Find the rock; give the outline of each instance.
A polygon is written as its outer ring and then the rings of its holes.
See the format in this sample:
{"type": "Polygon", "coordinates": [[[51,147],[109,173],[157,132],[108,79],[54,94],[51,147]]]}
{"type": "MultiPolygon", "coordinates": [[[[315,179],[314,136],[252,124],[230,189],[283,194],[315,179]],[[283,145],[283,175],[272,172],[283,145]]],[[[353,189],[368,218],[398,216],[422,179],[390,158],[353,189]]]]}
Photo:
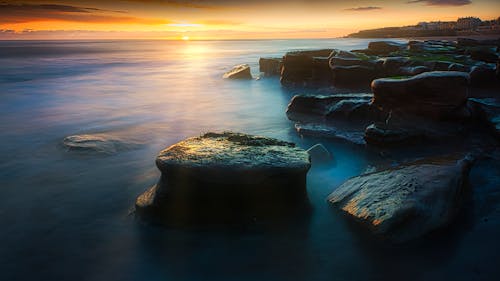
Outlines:
{"type": "Polygon", "coordinates": [[[404,76],[414,76],[425,72],[429,72],[432,70],[428,67],[424,66],[410,66],[406,67],[403,67],[399,68],[398,73],[399,75],[404,76]]]}
{"type": "Polygon", "coordinates": [[[499,59],[496,64],[496,76],[497,80],[499,80],[500,82],[500,59],[499,59]]]}
{"type": "Polygon", "coordinates": [[[370,50],[372,55],[385,55],[402,50],[406,47],[405,45],[394,42],[388,41],[377,41],[373,42],[370,42],[368,46],[368,50],[370,50]]]}
{"type": "Polygon", "coordinates": [[[399,75],[401,67],[408,65],[409,61],[409,59],[404,57],[389,57],[383,59],[383,65],[382,65],[386,75],[399,75]]]}
{"type": "Polygon", "coordinates": [[[457,45],[461,47],[469,47],[488,46],[500,46],[500,39],[484,40],[479,40],[467,38],[457,38],[457,45]]]}
{"type": "Polygon", "coordinates": [[[307,152],[310,156],[311,161],[313,165],[322,164],[327,164],[332,162],[333,161],[333,157],[326,147],[325,147],[321,144],[316,144],[307,150],[307,152]]]}
{"type": "Polygon", "coordinates": [[[456,71],[469,73],[470,71],[470,67],[462,64],[457,63],[453,63],[449,65],[448,70],[449,71],[456,71]]]}
{"type": "Polygon", "coordinates": [[[366,95],[361,94],[347,99],[344,99],[330,106],[325,116],[328,119],[353,121],[357,121],[372,120],[377,119],[380,112],[376,107],[372,106],[371,101],[366,95]]]}
{"type": "Polygon", "coordinates": [[[138,142],[128,141],[123,140],[123,139],[106,134],[85,134],[81,135],[74,135],[65,137],[63,141],[63,145],[70,151],[90,152],[108,154],[113,154],[122,151],[130,150],[135,149],[140,145],[138,142]]]}
{"type": "Polygon", "coordinates": [[[371,61],[367,60],[362,60],[358,58],[347,58],[335,56],[331,58],[329,62],[330,68],[332,68],[336,66],[358,66],[375,67],[375,63],[371,61]]]}
{"type": "Polygon", "coordinates": [[[264,73],[265,76],[276,76],[281,74],[281,69],[283,64],[283,60],[280,58],[260,58],[259,61],[259,71],[264,73]]]}
{"type": "Polygon", "coordinates": [[[328,85],[332,83],[333,77],[332,72],[329,66],[329,59],[324,57],[313,57],[312,68],[311,78],[311,82],[315,85],[328,84],[328,85]]]}
{"type": "Polygon", "coordinates": [[[229,71],[224,74],[223,78],[230,79],[252,79],[252,76],[250,70],[250,66],[247,64],[243,64],[233,67],[233,69],[229,71]]]}
{"type": "Polygon", "coordinates": [[[387,112],[394,110],[399,110],[405,112],[437,119],[445,118],[455,116],[456,111],[465,105],[468,96],[467,92],[468,76],[466,73],[458,72],[426,72],[410,78],[404,79],[392,79],[388,78],[378,79],[372,82],[372,90],[374,94],[374,98],[373,103],[387,112]]]}
{"type": "Polygon", "coordinates": [[[496,75],[495,69],[492,68],[485,65],[481,65],[477,66],[473,66],[469,74],[470,76],[470,85],[474,87],[484,87],[489,86],[498,82],[496,75]]]}
{"type": "Polygon", "coordinates": [[[333,78],[334,85],[344,87],[364,87],[369,86],[372,80],[376,78],[378,74],[375,68],[373,67],[354,65],[355,66],[335,66],[332,68],[333,78]]]}
{"type": "Polygon", "coordinates": [[[470,57],[474,60],[481,61],[489,63],[495,63],[497,62],[499,58],[497,54],[492,50],[489,48],[481,47],[483,48],[471,48],[467,49],[466,54],[472,56],[470,57]]]}
{"type": "Polygon", "coordinates": [[[414,116],[407,116],[401,117],[395,116],[391,116],[387,122],[376,122],[366,127],[364,138],[367,144],[379,146],[391,146],[403,144],[412,144],[422,142],[442,141],[446,139],[451,139],[463,133],[464,127],[460,124],[452,122],[447,122],[431,120],[414,116]]]}
{"type": "Polygon", "coordinates": [[[492,98],[483,99],[471,98],[470,97],[469,101],[480,122],[486,125],[494,136],[500,139],[500,101],[492,98]]]}
{"type": "Polygon", "coordinates": [[[285,86],[306,86],[312,83],[313,70],[314,66],[313,57],[321,57],[328,58],[334,49],[323,49],[325,50],[306,51],[302,51],[290,52],[285,55],[283,60],[283,64],[280,81],[285,86]]]}
{"type": "Polygon", "coordinates": [[[353,52],[341,50],[335,50],[331,53],[330,57],[334,57],[333,56],[340,58],[347,58],[358,59],[358,55],[357,55],[353,52]]]}
{"type": "Polygon", "coordinates": [[[308,153],[291,143],[268,138],[228,132],[222,133],[208,133],[202,136],[186,139],[160,152],[156,160],[156,165],[162,174],[158,183],[136,199],[136,213],[142,217],[151,218],[164,223],[182,224],[213,223],[241,223],[299,214],[308,206],[306,187],[306,175],[310,165],[308,153]]]}
{"type": "Polygon", "coordinates": [[[335,124],[321,123],[299,123],[295,124],[295,128],[298,134],[302,136],[310,136],[315,137],[330,138],[338,140],[345,141],[352,144],[359,145],[365,145],[366,143],[364,139],[364,130],[356,126],[352,126],[352,124],[346,124],[344,123],[341,127],[341,122],[335,122],[335,124]]]}
{"type": "Polygon", "coordinates": [[[331,193],[327,200],[332,204],[367,226],[378,236],[397,242],[404,242],[421,237],[433,231],[448,225],[454,218],[462,204],[469,172],[473,159],[468,156],[458,162],[452,159],[428,159],[377,172],[367,174],[351,178],[331,193]]]}
{"type": "Polygon", "coordinates": [[[443,61],[434,61],[433,64],[434,65],[433,70],[436,71],[448,71],[450,66],[453,64],[451,62],[443,61]]]}
{"type": "Polygon", "coordinates": [[[352,118],[361,117],[367,109],[364,107],[369,106],[373,95],[369,94],[337,94],[328,96],[318,95],[297,95],[293,97],[287,108],[286,113],[290,120],[299,121],[304,121],[304,115],[324,117],[330,116],[329,117],[349,119],[352,118]]]}
{"type": "Polygon", "coordinates": [[[456,45],[448,41],[427,40],[425,41],[410,41],[409,43],[408,50],[412,53],[438,54],[455,54],[457,50],[456,49],[456,45]]]}

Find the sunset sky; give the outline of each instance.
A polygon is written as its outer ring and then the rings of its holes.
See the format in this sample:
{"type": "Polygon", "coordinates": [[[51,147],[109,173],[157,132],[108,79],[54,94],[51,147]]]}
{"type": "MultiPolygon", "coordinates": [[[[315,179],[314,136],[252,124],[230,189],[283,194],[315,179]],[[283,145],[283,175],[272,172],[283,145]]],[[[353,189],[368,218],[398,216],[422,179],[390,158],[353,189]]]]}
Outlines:
{"type": "Polygon", "coordinates": [[[328,38],[342,36],[359,30],[389,26],[413,25],[421,21],[446,20],[455,20],[459,17],[476,16],[484,20],[498,18],[500,14],[500,0],[418,0],[414,1],[402,0],[308,0],[253,0],[239,1],[217,0],[116,0],[104,1],[93,0],[71,1],[48,0],[32,1],[0,1],[0,39],[64,39],[113,38],[202,39],[294,38],[328,38]]]}

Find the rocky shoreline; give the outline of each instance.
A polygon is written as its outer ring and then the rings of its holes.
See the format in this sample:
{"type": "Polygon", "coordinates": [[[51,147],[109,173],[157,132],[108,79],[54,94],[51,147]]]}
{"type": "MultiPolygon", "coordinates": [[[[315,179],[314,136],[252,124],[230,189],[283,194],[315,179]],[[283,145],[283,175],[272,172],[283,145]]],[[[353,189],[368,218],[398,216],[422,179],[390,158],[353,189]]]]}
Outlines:
{"type": "MultiPolygon", "coordinates": [[[[283,87],[305,91],[291,99],[286,112],[287,118],[294,122],[298,134],[308,137],[339,139],[368,150],[377,150],[393,163],[389,166],[380,166],[348,180],[339,187],[333,186],[328,202],[368,228],[377,236],[395,242],[406,242],[423,237],[450,224],[462,206],[468,187],[468,174],[474,163],[499,152],[500,120],[500,66],[498,41],[481,41],[469,39],[460,39],[455,42],[437,40],[411,41],[406,44],[388,41],[371,42],[367,49],[347,51],[334,49],[288,52],[281,58],[261,58],[258,63],[263,77],[278,76],[283,87]],[[433,146],[438,153],[431,155],[419,153],[427,146],[433,146]],[[405,161],[389,155],[405,149],[405,161]],[[319,88],[330,89],[331,94],[313,94],[319,88]]],[[[185,140],[166,149],[159,154],[155,164],[162,173],[159,182],[136,200],[136,213],[142,217],[153,217],[167,223],[230,223],[298,215],[307,209],[306,175],[312,162],[327,165],[335,156],[318,143],[306,152],[293,144],[273,139],[230,132],[208,134],[185,140]]],[[[252,79],[249,65],[238,65],[223,76],[229,79],[252,79]]]]}
{"type": "Polygon", "coordinates": [[[462,205],[468,184],[467,178],[474,159],[469,152],[474,151],[476,156],[498,151],[500,122],[500,68],[498,40],[487,40],[459,39],[455,42],[440,40],[410,41],[406,44],[388,41],[371,42],[367,49],[346,51],[332,49],[328,56],[316,57],[325,54],[325,50],[287,53],[282,59],[281,82],[284,87],[302,86],[306,92],[318,87],[330,87],[332,95],[302,94],[293,97],[286,111],[289,120],[296,122],[295,126],[299,135],[339,139],[385,153],[406,148],[406,161],[350,179],[333,191],[328,200],[334,206],[345,212],[348,216],[368,227],[377,236],[396,242],[404,242],[422,237],[450,224],[462,205]],[[445,152],[450,144],[459,141],[461,148],[453,150],[453,156],[438,154],[431,157],[418,154],[419,148],[431,145],[438,151],[445,152]],[[337,94],[338,89],[354,89],[352,94],[337,94]],[[359,89],[369,86],[371,90],[359,93],[359,89]]]}

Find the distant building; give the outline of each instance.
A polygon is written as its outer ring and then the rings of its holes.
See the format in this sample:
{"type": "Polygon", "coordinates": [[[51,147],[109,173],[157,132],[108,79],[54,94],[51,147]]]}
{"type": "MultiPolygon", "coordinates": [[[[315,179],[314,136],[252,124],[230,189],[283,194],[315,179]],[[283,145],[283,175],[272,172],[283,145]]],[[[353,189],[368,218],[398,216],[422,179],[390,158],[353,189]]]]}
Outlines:
{"type": "Polygon", "coordinates": [[[436,21],[434,22],[421,22],[416,25],[417,29],[424,30],[445,30],[454,29],[456,25],[456,23],[454,22],[446,22],[436,21]]]}
{"type": "Polygon", "coordinates": [[[456,29],[459,30],[476,30],[481,24],[482,23],[481,19],[474,17],[467,17],[463,18],[459,18],[456,23],[456,29]]]}

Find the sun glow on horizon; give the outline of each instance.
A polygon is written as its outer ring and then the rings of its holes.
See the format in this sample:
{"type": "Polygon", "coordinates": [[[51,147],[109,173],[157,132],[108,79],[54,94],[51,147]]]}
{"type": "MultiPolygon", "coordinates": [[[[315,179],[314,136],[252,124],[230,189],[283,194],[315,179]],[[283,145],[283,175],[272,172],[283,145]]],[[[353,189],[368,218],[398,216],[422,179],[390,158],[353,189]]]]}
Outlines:
{"type": "Polygon", "coordinates": [[[182,39],[184,41],[189,41],[190,39],[190,37],[188,36],[182,36],[181,40],[182,39]]]}

